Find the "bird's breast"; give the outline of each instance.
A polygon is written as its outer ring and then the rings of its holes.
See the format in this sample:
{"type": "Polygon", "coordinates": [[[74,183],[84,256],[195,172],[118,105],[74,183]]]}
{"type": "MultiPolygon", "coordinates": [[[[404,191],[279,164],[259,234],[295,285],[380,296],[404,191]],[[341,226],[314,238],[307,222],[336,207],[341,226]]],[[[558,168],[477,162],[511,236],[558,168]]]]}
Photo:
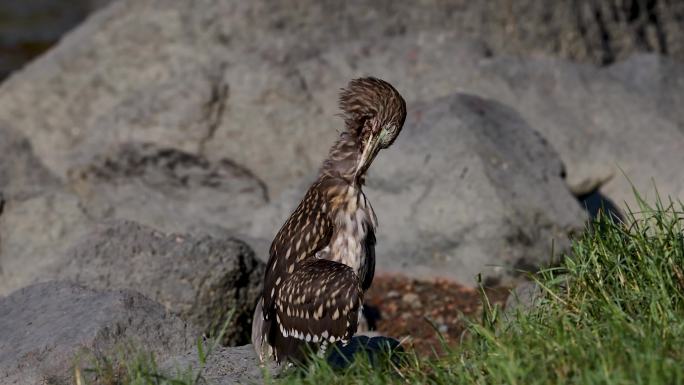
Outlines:
{"type": "Polygon", "coordinates": [[[349,187],[345,201],[335,213],[334,228],[330,243],[323,253],[319,253],[320,257],[343,263],[353,268],[361,280],[365,280],[365,276],[370,270],[370,264],[374,264],[374,250],[368,248],[374,248],[374,234],[376,227],[376,219],[375,214],[368,200],[360,189],[349,187]]]}

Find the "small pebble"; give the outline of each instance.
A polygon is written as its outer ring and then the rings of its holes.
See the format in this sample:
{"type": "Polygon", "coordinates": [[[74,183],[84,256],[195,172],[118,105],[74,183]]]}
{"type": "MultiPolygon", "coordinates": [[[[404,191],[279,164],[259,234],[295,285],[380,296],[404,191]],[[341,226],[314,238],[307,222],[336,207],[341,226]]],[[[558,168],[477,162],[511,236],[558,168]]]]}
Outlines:
{"type": "Polygon", "coordinates": [[[417,294],[413,293],[407,293],[402,296],[402,301],[408,304],[412,307],[415,308],[419,308],[423,306],[420,302],[419,296],[417,294]]]}

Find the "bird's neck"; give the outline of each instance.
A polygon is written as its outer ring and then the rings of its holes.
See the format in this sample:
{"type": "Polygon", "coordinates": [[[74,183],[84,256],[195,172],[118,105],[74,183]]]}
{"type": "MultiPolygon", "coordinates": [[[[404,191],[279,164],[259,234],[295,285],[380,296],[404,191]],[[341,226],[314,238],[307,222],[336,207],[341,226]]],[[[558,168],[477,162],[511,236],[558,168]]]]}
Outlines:
{"type": "Polygon", "coordinates": [[[328,156],[321,169],[321,174],[336,178],[341,178],[352,185],[359,186],[363,184],[365,180],[365,172],[361,174],[357,174],[358,164],[361,159],[361,154],[360,149],[361,145],[356,137],[345,131],[341,133],[339,138],[331,148],[328,156]]]}

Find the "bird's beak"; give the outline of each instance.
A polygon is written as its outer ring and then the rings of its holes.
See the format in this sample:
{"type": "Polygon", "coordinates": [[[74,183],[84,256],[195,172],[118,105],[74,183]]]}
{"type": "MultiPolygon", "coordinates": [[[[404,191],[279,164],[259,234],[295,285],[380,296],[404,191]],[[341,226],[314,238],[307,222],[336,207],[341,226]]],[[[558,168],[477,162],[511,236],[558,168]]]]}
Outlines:
{"type": "Polygon", "coordinates": [[[368,139],[367,144],[363,150],[358,164],[355,173],[355,177],[357,178],[364,174],[379,151],[379,137],[377,134],[371,133],[368,139]]]}

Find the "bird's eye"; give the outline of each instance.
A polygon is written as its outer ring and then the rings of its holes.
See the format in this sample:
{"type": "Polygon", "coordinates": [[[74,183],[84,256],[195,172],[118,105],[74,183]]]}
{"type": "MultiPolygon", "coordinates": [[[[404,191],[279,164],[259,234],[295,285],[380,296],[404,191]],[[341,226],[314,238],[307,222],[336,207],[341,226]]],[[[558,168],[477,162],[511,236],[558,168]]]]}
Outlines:
{"type": "Polygon", "coordinates": [[[392,143],[394,138],[396,134],[396,129],[394,125],[387,125],[381,130],[379,138],[381,148],[386,148],[392,143]]]}

